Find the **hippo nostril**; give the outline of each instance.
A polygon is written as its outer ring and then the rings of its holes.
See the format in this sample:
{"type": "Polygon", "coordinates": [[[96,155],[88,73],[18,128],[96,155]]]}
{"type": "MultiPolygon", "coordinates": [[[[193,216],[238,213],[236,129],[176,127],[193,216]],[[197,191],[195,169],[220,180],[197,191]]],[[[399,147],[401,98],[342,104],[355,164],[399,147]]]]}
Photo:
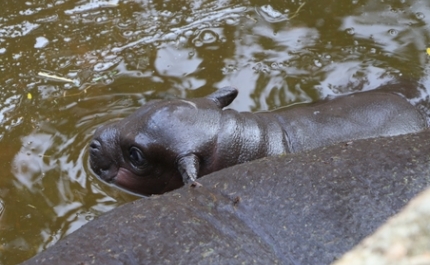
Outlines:
{"type": "Polygon", "coordinates": [[[101,147],[101,143],[97,140],[93,140],[90,144],[90,148],[93,149],[100,149],[101,147]]]}

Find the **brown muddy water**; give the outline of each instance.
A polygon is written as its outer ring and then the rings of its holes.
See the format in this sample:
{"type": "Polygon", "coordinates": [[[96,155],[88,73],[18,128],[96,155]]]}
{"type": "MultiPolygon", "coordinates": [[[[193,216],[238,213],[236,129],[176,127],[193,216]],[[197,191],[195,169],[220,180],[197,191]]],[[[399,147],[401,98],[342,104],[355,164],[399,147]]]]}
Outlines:
{"type": "Polygon", "coordinates": [[[39,0],[17,1],[3,0],[0,12],[0,166],[0,197],[2,208],[0,219],[0,264],[16,264],[33,256],[106,211],[138,198],[102,183],[89,171],[87,148],[94,129],[104,122],[126,116],[149,100],[159,98],[203,96],[225,85],[235,86],[241,91],[231,107],[243,111],[258,111],[301,102],[309,102],[329,96],[376,88],[380,84],[399,78],[412,79],[430,87],[428,80],[429,56],[425,49],[430,46],[430,0],[359,0],[209,1],[155,1],[39,0]]]}

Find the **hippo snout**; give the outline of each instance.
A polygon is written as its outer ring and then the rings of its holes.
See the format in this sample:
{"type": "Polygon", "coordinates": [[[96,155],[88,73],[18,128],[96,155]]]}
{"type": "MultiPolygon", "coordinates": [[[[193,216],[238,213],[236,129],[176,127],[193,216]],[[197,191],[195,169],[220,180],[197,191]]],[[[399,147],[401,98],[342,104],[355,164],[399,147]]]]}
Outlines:
{"type": "Polygon", "coordinates": [[[114,163],[102,165],[103,161],[97,160],[92,154],[92,149],[90,149],[90,156],[91,154],[90,161],[90,165],[93,172],[101,179],[107,182],[108,183],[112,183],[114,182],[118,172],[118,168],[114,163]]]}
{"type": "Polygon", "coordinates": [[[109,150],[109,145],[104,144],[101,140],[96,138],[91,141],[89,146],[90,162],[90,166],[94,173],[103,180],[109,183],[115,182],[114,181],[118,171],[118,166],[114,157],[111,156],[113,150],[109,150]]]}
{"type": "Polygon", "coordinates": [[[90,160],[91,167],[95,172],[95,173],[99,175],[99,173],[100,163],[104,160],[106,160],[107,159],[102,157],[103,154],[102,149],[102,145],[99,140],[93,139],[95,140],[92,140],[89,146],[90,160]]]}

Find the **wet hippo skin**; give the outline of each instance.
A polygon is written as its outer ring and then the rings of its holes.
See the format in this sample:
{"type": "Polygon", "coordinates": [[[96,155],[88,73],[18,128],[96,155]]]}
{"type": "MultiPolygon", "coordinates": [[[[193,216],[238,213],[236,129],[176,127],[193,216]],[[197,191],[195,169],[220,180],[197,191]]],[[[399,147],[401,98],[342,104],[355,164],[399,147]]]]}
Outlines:
{"type": "Polygon", "coordinates": [[[195,188],[187,186],[172,192],[139,200],[122,206],[92,221],[45,251],[24,264],[170,264],[284,264],[329,264],[371,233],[390,216],[397,212],[415,195],[430,184],[430,132],[426,130],[421,133],[384,138],[360,140],[278,157],[270,157],[238,165],[215,172],[199,180],[203,186],[195,188]]]}
{"type": "Polygon", "coordinates": [[[345,141],[383,136],[391,136],[421,131],[428,126],[423,115],[403,98],[393,93],[375,91],[358,93],[312,104],[283,108],[270,112],[249,113],[222,109],[232,102],[237,95],[237,90],[227,86],[204,98],[185,100],[180,99],[151,101],[123,120],[102,126],[97,129],[90,145],[90,163],[93,170],[101,179],[130,191],[145,195],[158,194],[175,189],[189,182],[193,183],[197,178],[223,168],[264,157],[298,152],[345,141]]]}

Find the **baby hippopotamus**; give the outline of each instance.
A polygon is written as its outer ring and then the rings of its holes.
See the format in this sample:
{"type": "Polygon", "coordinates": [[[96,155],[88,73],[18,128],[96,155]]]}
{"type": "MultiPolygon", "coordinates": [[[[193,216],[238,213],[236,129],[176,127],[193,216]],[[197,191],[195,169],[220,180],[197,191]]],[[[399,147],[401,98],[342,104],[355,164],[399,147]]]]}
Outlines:
{"type": "Polygon", "coordinates": [[[346,141],[383,136],[391,136],[421,131],[428,126],[425,116],[405,99],[394,93],[375,91],[357,93],[311,104],[304,104],[282,108],[269,112],[240,112],[230,109],[223,109],[233,101],[239,92],[233,87],[225,87],[206,97],[187,100],[179,99],[150,101],[128,117],[121,120],[98,128],[90,145],[90,165],[94,172],[103,180],[135,193],[144,195],[159,194],[178,188],[185,183],[195,183],[197,178],[226,167],[264,157],[299,152],[346,141]]]}

